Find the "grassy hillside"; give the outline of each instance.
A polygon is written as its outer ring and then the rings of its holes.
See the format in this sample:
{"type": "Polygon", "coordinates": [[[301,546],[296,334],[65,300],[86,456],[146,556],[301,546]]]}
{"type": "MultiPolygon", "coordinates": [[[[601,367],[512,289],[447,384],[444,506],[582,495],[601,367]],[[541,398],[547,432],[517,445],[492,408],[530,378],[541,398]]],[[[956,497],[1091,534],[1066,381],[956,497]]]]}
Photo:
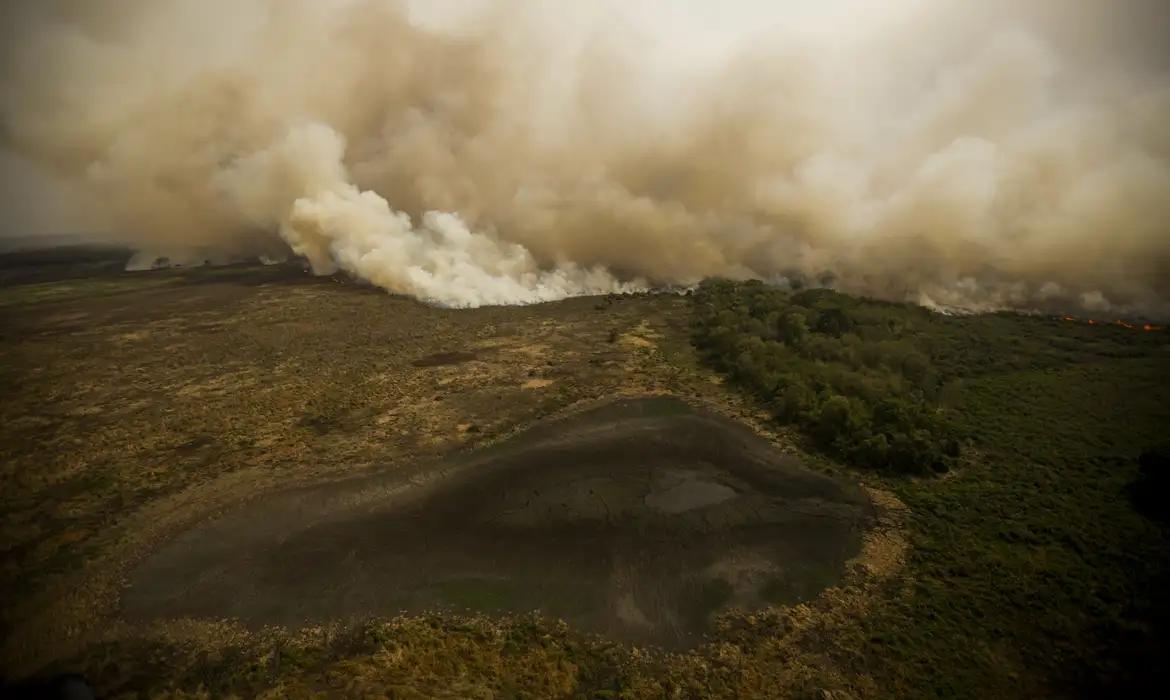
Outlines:
{"type": "Polygon", "coordinates": [[[874,470],[912,509],[913,550],[906,575],[874,612],[838,639],[836,652],[845,666],[873,677],[877,688],[890,697],[1011,697],[1096,693],[1135,687],[1160,667],[1152,661],[1165,657],[1167,609],[1157,592],[1165,589],[1170,540],[1162,527],[1133,509],[1126,489],[1138,476],[1137,456],[1170,435],[1170,340],[1165,332],[1004,314],[956,318],[822,291],[787,294],[758,284],[708,284],[694,296],[695,341],[708,360],[772,410],[778,420],[803,427],[813,445],[855,466],[874,470]],[[909,479],[902,475],[952,470],[945,478],[909,479]]]}

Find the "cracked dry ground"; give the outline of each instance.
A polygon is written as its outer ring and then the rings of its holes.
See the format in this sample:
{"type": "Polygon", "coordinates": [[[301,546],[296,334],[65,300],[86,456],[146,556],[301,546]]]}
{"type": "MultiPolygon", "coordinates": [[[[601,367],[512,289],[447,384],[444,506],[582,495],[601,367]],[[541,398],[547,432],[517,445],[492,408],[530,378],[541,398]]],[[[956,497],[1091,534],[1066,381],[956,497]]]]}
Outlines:
{"type": "Polygon", "coordinates": [[[3,567],[0,572],[6,659],[51,655],[81,638],[114,604],[118,577],[154,540],[265,490],[388,468],[459,446],[492,440],[527,422],[575,404],[614,395],[660,393],[701,394],[719,389],[692,365],[684,334],[685,299],[675,296],[585,298],[525,308],[437,309],[361,286],[269,268],[152,273],[9,288],[0,307],[0,390],[0,461],[3,477],[3,567]]]}

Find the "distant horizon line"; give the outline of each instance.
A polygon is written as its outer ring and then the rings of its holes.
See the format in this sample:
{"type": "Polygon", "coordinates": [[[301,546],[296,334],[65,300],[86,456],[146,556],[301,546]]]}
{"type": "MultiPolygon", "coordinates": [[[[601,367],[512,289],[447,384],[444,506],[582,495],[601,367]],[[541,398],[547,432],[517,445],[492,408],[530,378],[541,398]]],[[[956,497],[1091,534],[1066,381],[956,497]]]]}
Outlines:
{"type": "Polygon", "coordinates": [[[73,244],[84,243],[132,248],[132,244],[118,239],[114,236],[97,233],[65,232],[55,233],[0,235],[0,250],[33,249],[59,246],[63,244],[73,244]]]}

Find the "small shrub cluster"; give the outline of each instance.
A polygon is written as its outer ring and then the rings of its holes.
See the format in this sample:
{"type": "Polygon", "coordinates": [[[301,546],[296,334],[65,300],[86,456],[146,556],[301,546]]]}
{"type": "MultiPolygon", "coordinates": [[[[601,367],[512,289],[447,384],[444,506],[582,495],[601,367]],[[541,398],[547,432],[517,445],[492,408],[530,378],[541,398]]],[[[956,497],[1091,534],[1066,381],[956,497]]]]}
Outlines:
{"type": "Polygon", "coordinates": [[[693,296],[692,338],[703,359],[764,402],[779,422],[800,427],[822,449],[853,464],[873,469],[914,475],[945,471],[961,451],[956,429],[940,409],[940,375],[929,354],[916,344],[917,325],[929,322],[925,310],[881,302],[855,299],[827,290],[806,290],[793,293],[757,282],[711,281],[703,284],[693,296]]]}

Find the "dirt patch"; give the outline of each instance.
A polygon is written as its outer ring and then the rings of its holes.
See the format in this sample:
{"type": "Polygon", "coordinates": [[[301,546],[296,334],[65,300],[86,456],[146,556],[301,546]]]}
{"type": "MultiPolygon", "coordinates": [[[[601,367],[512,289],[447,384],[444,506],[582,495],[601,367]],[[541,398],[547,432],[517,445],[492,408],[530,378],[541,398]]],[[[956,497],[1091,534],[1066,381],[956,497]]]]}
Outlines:
{"type": "Polygon", "coordinates": [[[847,560],[861,552],[861,533],[871,514],[867,501],[829,478],[804,470],[799,461],[732,422],[668,397],[619,401],[530,431],[485,449],[391,475],[276,496],[189,531],[148,559],[132,576],[123,598],[123,612],[133,621],[176,618],[239,619],[254,625],[306,626],[341,618],[434,610],[515,615],[537,610],[583,629],[626,640],[670,646],[693,645],[728,605],[763,607],[772,602],[761,591],[767,576],[783,576],[787,586],[811,596],[842,578],[847,560]]]}
{"type": "Polygon", "coordinates": [[[905,521],[909,516],[909,512],[905,505],[892,493],[871,487],[864,487],[869,501],[879,510],[878,525],[864,534],[862,550],[852,562],[867,576],[878,579],[884,579],[899,571],[905,564],[910,545],[906,535],[905,521]]]}
{"type": "Polygon", "coordinates": [[[619,338],[622,343],[632,346],[636,348],[647,349],[656,347],[656,341],[660,339],[661,335],[652,329],[648,320],[642,319],[637,326],[626,333],[620,334],[619,338]]]}
{"type": "Polygon", "coordinates": [[[457,352],[443,352],[431,354],[417,360],[411,364],[415,367],[430,367],[455,365],[474,361],[478,359],[477,354],[473,352],[457,352]]]}

